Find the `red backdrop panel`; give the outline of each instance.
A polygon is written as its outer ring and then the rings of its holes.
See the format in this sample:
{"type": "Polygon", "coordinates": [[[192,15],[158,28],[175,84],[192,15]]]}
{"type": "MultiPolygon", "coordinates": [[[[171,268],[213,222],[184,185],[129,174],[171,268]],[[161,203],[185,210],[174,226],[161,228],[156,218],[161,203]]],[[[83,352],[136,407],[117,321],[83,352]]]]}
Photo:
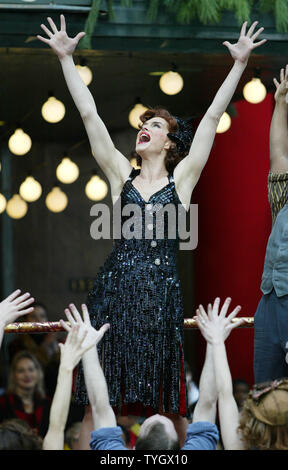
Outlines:
{"type": "MultiPolygon", "coordinates": [[[[195,287],[196,305],[202,303],[206,306],[218,296],[223,300],[229,295],[232,299],[232,308],[239,304],[243,307],[239,316],[254,316],[261,295],[260,286],[266,246],[271,228],[271,217],[267,194],[267,179],[269,168],[269,130],[273,109],[273,97],[270,93],[263,102],[258,104],[250,104],[244,100],[235,103],[237,114],[232,120],[231,128],[225,134],[217,134],[210,157],[194,193],[192,202],[199,204],[199,240],[195,255],[195,287]]],[[[228,357],[233,378],[245,378],[251,385],[253,381],[253,329],[238,329],[232,332],[227,342],[228,357]]],[[[199,331],[198,349],[199,369],[202,365],[205,344],[199,331]]]]}

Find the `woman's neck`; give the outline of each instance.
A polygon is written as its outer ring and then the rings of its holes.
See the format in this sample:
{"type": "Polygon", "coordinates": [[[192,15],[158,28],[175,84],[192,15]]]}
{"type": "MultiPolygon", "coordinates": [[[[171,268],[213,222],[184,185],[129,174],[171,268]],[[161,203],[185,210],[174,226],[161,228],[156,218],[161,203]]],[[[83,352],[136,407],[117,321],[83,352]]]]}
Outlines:
{"type": "Polygon", "coordinates": [[[142,179],[150,183],[153,183],[154,181],[158,181],[162,179],[167,178],[168,174],[167,170],[163,162],[159,162],[159,165],[155,162],[148,161],[142,159],[141,170],[139,176],[142,179]]]}
{"type": "Polygon", "coordinates": [[[21,387],[17,387],[15,393],[24,401],[32,400],[33,398],[34,393],[34,389],[28,390],[22,389],[21,387]]]}

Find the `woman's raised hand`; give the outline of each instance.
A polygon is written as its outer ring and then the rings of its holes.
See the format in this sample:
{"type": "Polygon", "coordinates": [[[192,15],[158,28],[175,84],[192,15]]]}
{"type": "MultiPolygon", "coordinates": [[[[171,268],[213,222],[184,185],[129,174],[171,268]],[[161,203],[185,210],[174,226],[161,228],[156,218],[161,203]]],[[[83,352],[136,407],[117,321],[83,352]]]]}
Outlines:
{"type": "Polygon", "coordinates": [[[241,319],[236,323],[232,323],[232,319],[238,314],[241,308],[242,307],[238,306],[227,316],[227,312],[231,302],[231,298],[227,298],[224,303],[219,314],[220,302],[220,298],[216,298],[213,305],[210,304],[208,305],[207,314],[202,305],[200,305],[196,312],[198,314],[194,317],[200,330],[207,342],[212,343],[218,343],[226,340],[232,330],[233,329],[240,325],[245,324],[245,319],[241,319]]]}
{"type": "Polygon", "coordinates": [[[50,39],[48,39],[39,35],[36,37],[41,41],[49,45],[54,51],[59,58],[59,59],[63,59],[64,57],[72,55],[77,46],[77,45],[81,38],[85,36],[85,32],[81,32],[77,34],[73,39],[69,37],[66,32],[66,24],[64,15],[60,14],[60,29],[59,31],[53,21],[49,16],[47,19],[50,25],[51,30],[43,24],[40,26],[50,39]]]}
{"type": "Polygon", "coordinates": [[[234,60],[245,64],[248,60],[252,50],[260,46],[266,42],[266,38],[258,42],[254,42],[264,29],[263,27],[259,28],[254,34],[254,31],[259,21],[256,21],[252,24],[247,33],[246,34],[247,21],[243,23],[238,41],[235,45],[227,41],[223,42],[223,43],[229,50],[234,60]]]}
{"type": "Polygon", "coordinates": [[[280,84],[275,77],[273,81],[276,87],[276,91],[274,95],[275,101],[281,100],[282,99],[286,99],[286,96],[288,92],[288,65],[286,65],[285,71],[284,73],[284,68],[281,69],[280,74],[280,84]]]}

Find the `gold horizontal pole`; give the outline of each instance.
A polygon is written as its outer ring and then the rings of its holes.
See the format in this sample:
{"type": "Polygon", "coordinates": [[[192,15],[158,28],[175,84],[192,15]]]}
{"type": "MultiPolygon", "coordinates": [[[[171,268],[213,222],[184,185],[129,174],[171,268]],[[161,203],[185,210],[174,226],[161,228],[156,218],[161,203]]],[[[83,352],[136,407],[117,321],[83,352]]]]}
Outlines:
{"type": "MultiPolygon", "coordinates": [[[[65,331],[63,327],[60,324],[60,322],[47,322],[43,323],[25,322],[20,323],[14,323],[8,324],[5,328],[4,333],[45,333],[52,332],[65,331]]],[[[232,320],[232,322],[238,322],[244,318],[246,320],[245,324],[241,324],[238,328],[248,328],[254,326],[254,317],[237,317],[232,320]]],[[[198,327],[195,320],[191,318],[184,318],[184,329],[197,329],[198,327]]]]}

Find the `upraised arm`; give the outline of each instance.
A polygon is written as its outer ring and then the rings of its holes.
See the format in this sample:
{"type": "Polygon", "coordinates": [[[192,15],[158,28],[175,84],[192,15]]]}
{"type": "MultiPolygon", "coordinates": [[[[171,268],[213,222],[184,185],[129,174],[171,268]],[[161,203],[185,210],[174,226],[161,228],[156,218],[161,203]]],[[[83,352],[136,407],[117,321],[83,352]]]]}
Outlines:
{"type": "Polygon", "coordinates": [[[127,159],[116,149],[106,128],[98,113],[93,97],[89,90],[80,77],[73,60],[73,53],[76,48],[79,41],[86,33],[82,32],[78,33],[73,39],[67,36],[65,18],[62,14],[60,17],[60,31],[49,16],[48,20],[51,29],[49,29],[43,24],[40,26],[47,35],[49,39],[38,35],[37,38],[51,47],[59,58],[67,85],[76,106],[81,116],[86,129],[93,153],[97,162],[109,180],[111,186],[113,195],[113,188],[119,184],[119,179],[126,180],[131,172],[132,167],[127,159]]]}
{"type": "MultiPolygon", "coordinates": [[[[212,348],[211,344],[207,342],[205,360],[200,379],[199,386],[199,398],[194,410],[193,417],[193,422],[204,421],[212,423],[215,423],[216,414],[217,394],[213,360],[213,355],[212,348]]],[[[200,315],[200,309],[203,309],[202,305],[200,305],[196,313],[200,315]]],[[[210,305],[209,303],[208,310],[212,309],[211,303],[210,305]]]]}
{"type": "Polygon", "coordinates": [[[239,425],[239,415],[238,408],[233,395],[232,381],[226,353],[225,342],[230,333],[238,324],[230,322],[238,313],[241,307],[236,307],[226,318],[226,315],[231,299],[227,298],[219,314],[220,299],[216,298],[213,308],[208,312],[208,316],[202,307],[197,315],[197,323],[201,332],[207,341],[212,346],[213,359],[218,397],[218,403],[221,433],[222,438],[225,450],[240,450],[244,448],[241,438],[237,430],[239,425]]]}
{"type": "Polygon", "coordinates": [[[62,324],[68,333],[65,344],[60,344],[61,356],[56,388],[51,406],[49,424],[49,428],[43,442],[43,450],[63,450],[64,446],[64,432],[67,420],[71,398],[73,371],[86,351],[93,346],[93,343],[85,341],[87,334],[87,330],[77,323],[70,327],[63,322],[62,324]]]}
{"type": "Polygon", "coordinates": [[[288,65],[286,65],[286,69],[281,69],[280,74],[280,84],[275,77],[273,80],[276,87],[276,91],[274,96],[275,100],[275,106],[271,122],[270,131],[270,169],[272,173],[283,173],[288,171],[288,138],[287,115],[287,111],[288,105],[286,100],[286,96],[288,92],[288,65]]]}
{"type": "Polygon", "coordinates": [[[89,400],[92,410],[94,429],[95,430],[105,427],[116,427],[116,420],[115,415],[109,401],[108,389],[107,387],[106,380],[101,367],[96,346],[100,341],[110,326],[109,324],[104,324],[98,331],[93,328],[91,324],[89,314],[86,305],[82,305],[83,321],[75,306],[71,303],[70,310],[65,310],[66,316],[72,325],[76,323],[84,325],[87,331],[87,336],[85,341],[88,341],[95,346],[85,353],[82,360],[84,372],[85,382],[89,400]]]}
{"type": "Polygon", "coordinates": [[[34,298],[30,297],[30,293],[26,293],[20,296],[22,290],[18,289],[4,299],[0,304],[0,347],[1,347],[4,331],[6,325],[13,322],[20,316],[33,312],[34,308],[30,306],[34,302],[34,298]]]}
{"type": "Polygon", "coordinates": [[[227,41],[223,43],[229,50],[235,62],[228,75],[218,91],[212,103],[200,123],[195,134],[189,153],[175,168],[174,173],[176,188],[182,202],[189,205],[192,192],[208,159],[215,136],[217,127],[221,118],[232,98],[241,77],[247,64],[251,51],[263,44],[266,40],[264,39],[256,43],[254,42],[264,28],[260,28],[254,34],[254,31],[258,22],[254,22],[246,34],[247,21],[242,27],[237,44],[232,44],[227,41]]]}

